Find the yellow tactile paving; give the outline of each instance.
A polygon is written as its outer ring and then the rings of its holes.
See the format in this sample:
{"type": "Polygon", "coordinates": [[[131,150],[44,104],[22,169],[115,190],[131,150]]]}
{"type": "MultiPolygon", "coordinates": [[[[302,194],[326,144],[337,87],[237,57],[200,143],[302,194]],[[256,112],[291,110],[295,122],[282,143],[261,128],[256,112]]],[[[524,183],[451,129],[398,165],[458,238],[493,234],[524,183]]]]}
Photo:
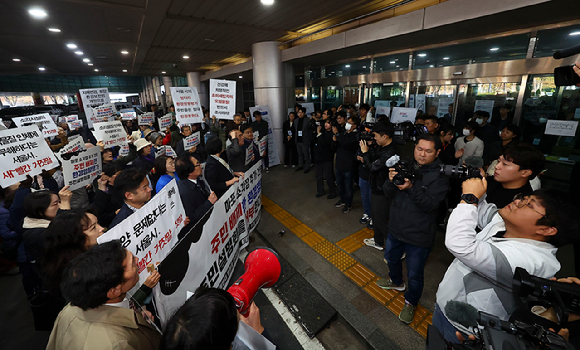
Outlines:
{"type": "Polygon", "coordinates": [[[358,262],[352,267],[344,271],[345,276],[346,275],[358,285],[362,287],[366,285],[377,276],[358,262]]]}
{"type": "MultiPolygon", "coordinates": [[[[364,245],[363,240],[375,236],[372,230],[365,228],[333,244],[317,233],[279,206],[264,196],[262,196],[262,203],[266,211],[288,228],[306,243],[340,270],[355,283],[361,287],[371,296],[384,305],[398,317],[404,305],[404,293],[392,290],[384,290],[376,285],[377,276],[372,272],[349,255],[364,245]]],[[[432,323],[432,315],[425,307],[418,305],[413,321],[409,326],[423,336],[427,337],[427,326],[432,323]]]]}
{"type": "Polygon", "coordinates": [[[300,238],[311,247],[313,247],[322,242],[326,240],[316,232],[311,232],[300,238]]]}
{"type": "Polygon", "coordinates": [[[304,224],[300,224],[290,229],[294,233],[300,238],[309,233],[313,231],[313,230],[304,224]]]}
{"type": "Polygon", "coordinates": [[[341,250],[329,241],[323,241],[312,248],[316,251],[322,256],[326,259],[341,250]]]}
{"type": "Polygon", "coordinates": [[[340,248],[346,252],[350,254],[362,247],[362,244],[353,239],[349,236],[337,242],[336,245],[340,248]]]}
{"type": "Polygon", "coordinates": [[[356,260],[351,257],[347,254],[342,251],[338,250],[338,252],[328,257],[327,260],[342,271],[344,271],[352,266],[357,263],[356,260]]]}

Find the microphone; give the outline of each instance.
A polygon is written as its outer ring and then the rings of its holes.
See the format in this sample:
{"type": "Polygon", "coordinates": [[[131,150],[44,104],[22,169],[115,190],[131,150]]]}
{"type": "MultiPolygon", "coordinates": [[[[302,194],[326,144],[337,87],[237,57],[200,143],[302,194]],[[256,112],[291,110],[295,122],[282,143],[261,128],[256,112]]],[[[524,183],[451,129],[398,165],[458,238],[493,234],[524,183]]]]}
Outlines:
{"type": "Polygon", "coordinates": [[[399,162],[400,158],[398,155],[393,155],[393,156],[389,158],[386,162],[386,166],[389,168],[393,167],[393,166],[399,162]]]}
{"type": "Polygon", "coordinates": [[[452,321],[460,324],[465,327],[470,328],[474,328],[478,327],[479,313],[477,309],[471,305],[466,303],[452,300],[449,300],[445,306],[445,315],[452,321]]]}
{"type": "Polygon", "coordinates": [[[553,56],[556,59],[560,59],[565,58],[579,54],[580,54],[580,45],[576,45],[562,50],[556,51],[553,56]]]}

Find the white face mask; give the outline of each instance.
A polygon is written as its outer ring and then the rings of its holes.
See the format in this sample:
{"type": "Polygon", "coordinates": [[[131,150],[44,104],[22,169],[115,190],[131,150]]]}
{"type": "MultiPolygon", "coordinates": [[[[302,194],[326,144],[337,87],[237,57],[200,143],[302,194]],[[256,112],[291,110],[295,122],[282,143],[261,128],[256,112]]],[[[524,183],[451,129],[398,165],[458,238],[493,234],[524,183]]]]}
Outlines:
{"type": "Polygon", "coordinates": [[[346,123],[345,125],[345,129],[348,131],[350,131],[352,127],[353,126],[349,123],[346,123]]]}
{"type": "Polygon", "coordinates": [[[483,121],[485,121],[481,118],[477,118],[476,121],[479,125],[483,124],[483,121]]]}
{"type": "Polygon", "coordinates": [[[463,129],[463,135],[466,136],[470,135],[470,133],[471,133],[469,129],[463,129]]]}

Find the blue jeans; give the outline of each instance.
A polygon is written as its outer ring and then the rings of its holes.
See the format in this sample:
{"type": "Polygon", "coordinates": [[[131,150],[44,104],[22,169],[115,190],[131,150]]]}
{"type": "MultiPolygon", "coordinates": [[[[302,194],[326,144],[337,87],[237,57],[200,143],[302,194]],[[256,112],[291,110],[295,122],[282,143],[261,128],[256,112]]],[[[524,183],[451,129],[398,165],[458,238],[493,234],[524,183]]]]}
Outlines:
{"type": "MultiPolygon", "coordinates": [[[[455,333],[455,332],[459,330],[452,325],[440,309],[438,304],[436,302],[435,307],[435,311],[433,314],[432,320],[433,324],[444,337],[448,341],[452,343],[458,344],[459,342],[455,333]]],[[[464,339],[468,339],[468,335],[460,331],[461,332],[464,337],[464,339]]]]}
{"type": "Polygon", "coordinates": [[[389,276],[395,285],[400,285],[404,282],[402,264],[401,258],[406,251],[406,258],[408,286],[405,296],[406,301],[415,306],[417,306],[423,291],[424,281],[424,267],[432,247],[419,247],[405,243],[397,239],[389,232],[385,245],[384,256],[387,261],[390,271],[389,276]]]}
{"type": "Polygon", "coordinates": [[[359,185],[361,194],[361,198],[364,210],[364,213],[370,217],[371,217],[371,190],[369,182],[359,177],[359,185]]]}
{"type": "Polygon", "coordinates": [[[336,182],[338,187],[341,200],[346,205],[350,207],[352,206],[353,196],[353,173],[348,171],[342,171],[336,170],[336,182]]]}

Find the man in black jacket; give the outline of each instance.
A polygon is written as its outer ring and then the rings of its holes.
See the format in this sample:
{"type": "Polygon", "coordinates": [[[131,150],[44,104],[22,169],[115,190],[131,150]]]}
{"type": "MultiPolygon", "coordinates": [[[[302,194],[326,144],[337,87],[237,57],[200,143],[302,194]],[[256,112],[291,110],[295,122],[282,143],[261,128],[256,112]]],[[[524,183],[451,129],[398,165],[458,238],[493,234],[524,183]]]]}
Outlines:
{"type": "Polygon", "coordinates": [[[151,198],[151,193],[152,189],[149,186],[149,181],[144,173],[132,168],[120,172],[115,179],[114,186],[116,193],[124,202],[119,211],[109,226],[108,229],[112,228],[131,215],[146,204],[151,198]]]}
{"type": "Polygon", "coordinates": [[[329,193],[328,199],[336,198],[336,186],[334,180],[333,167],[334,153],[332,150],[332,140],[333,134],[331,130],[331,123],[328,119],[324,124],[324,128],[321,124],[317,126],[317,133],[315,138],[314,155],[314,162],[316,165],[316,172],[317,192],[316,197],[319,198],[325,194],[324,185],[324,179],[325,177],[329,188],[329,193]]]}
{"type": "MultiPolygon", "coordinates": [[[[253,115],[254,121],[251,125],[253,132],[257,131],[259,135],[258,138],[260,141],[268,137],[268,122],[262,119],[262,115],[260,111],[254,111],[253,115]]],[[[262,159],[264,163],[264,167],[266,168],[266,172],[269,172],[269,165],[268,148],[268,144],[266,141],[266,146],[265,155],[262,159]]]]}
{"type": "Polygon", "coordinates": [[[332,127],[333,135],[333,147],[336,151],[336,180],[341,199],[334,205],[338,208],[342,208],[342,213],[348,213],[351,209],[353,198],[353,178],[356,165],[356,154],[358,147],[358,133],[357,129],[358,123],[358,117],[349,117],[344,130],[340,130],[336,127],[332,127]]]}
{"type": "Polygon", "coordinates": [[[437,158],[441,148],[441,142],[438,136],[427,134],[423,134],[417,139],[414,151],[414,160],[412,165],[416,176],[412,182],[406,176],[402,185],[394,185],[393,180],[397,173],[392,167],[389,171],[389,180],[383,187],[386,196],[394,196],[390,211],[390,217],[398,219],[389,221],[389,232],[386,242],[384,255],[390,270],[388,279],[380,279],[376,282],[378,286],[384,289],[405,290],[405,284],[403,280],[401,257],[406,253],[407,273],[409,288],[405,295],[405,305],[399,316],[400,320],[407,324],[411,323],[423,289],[424,277],[424,266],[434,241],[435,233],[437,212],[440,202],[444,200],[449,187],[448,179],[439,176],[439,166],[442,162],[437,158]]]}
{"type": "Polygon", "coordinates": [[[297,171],[304,169],[304,173],[308,173],[310,170],[311,161],[310,154],[310,140],[311,138],[308,129],[309,119],[306,115],[306,108],[301,107],[298,111],[298,119],[294,123],[294,135],[296,135],[296,145],[298,153],[299,163],[299,167],[294,170],[297,171]]]}
{"type": "Polygon", "coordinates": [[[370,170],[369,178],[369,182],[371,189],[371,217],[373,221],[374,234],[374,238],[368,238],[364,240],[365,244],[380,250],[384,250],[384,243],[388,233],[389,214],[392,198],[385,196],[383,189],[383,185],[389,181],[389,170],[386,165],[386,161],[398,152],[397,146],[393,141],[393,136],[394,130],[391,123],[378,122],[374,125],[372,130],[377,146],[370,151],[366,141],[360,140],[360,146],[366,168],[370,170]]]}

